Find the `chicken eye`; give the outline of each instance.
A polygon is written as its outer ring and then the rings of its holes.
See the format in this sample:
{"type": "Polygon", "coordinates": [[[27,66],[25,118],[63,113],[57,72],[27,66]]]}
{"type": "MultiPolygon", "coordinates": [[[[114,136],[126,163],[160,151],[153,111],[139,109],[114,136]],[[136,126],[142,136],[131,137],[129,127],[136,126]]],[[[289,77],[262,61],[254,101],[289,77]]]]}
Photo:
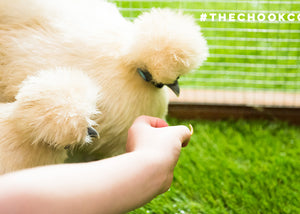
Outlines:
{"type": "Polygon", "coordinates": [[[153,78],[149,71],[145,70],[147,71],[143,71],[142,69],[138,68],[137,70],[139,74],[146,82],[150,82],[153,78]]]}

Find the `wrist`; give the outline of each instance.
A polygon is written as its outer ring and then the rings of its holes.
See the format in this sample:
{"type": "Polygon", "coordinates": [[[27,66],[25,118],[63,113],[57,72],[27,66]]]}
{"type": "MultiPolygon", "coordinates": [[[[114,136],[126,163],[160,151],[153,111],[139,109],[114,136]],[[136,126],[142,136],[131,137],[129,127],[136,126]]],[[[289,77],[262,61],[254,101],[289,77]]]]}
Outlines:
{"type": "Polygon", "coordinates": [[[134,151],[130,153],[135,156],[136,156],[138,163],[142,164],[144,166],[142,166],[147,175],[147,179],[149,183],[152,186],[153,190],[156,190],[156,195],[158,195],[165,192],[169,189],[173,179],[173,168],[168,160],[163,155],[158,152],[154,150],[155,151],[134,151]]]}

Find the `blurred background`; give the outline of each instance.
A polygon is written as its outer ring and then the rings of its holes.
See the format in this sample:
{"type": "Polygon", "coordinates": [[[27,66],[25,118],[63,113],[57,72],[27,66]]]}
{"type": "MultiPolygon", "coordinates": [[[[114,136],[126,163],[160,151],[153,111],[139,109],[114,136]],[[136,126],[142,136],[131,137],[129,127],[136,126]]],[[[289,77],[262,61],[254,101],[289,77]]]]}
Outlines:
{"type": "Polygon", "coordinates": [[[300,10],[300,1],[274,0],[262,1],[248,0],[160,0],[152,1],[146,0],[114,0],[122,13],[127,19],[132,20],[142,13],[154,7],[165,8],[171,8],[193,16],[201,27],[203,34],[207,40],[210,52],[210,57],[201,67],[180,79],[180,83],[182,90],[180,98],[171,96],[171,103],[225,105],[261,107],[288,108],[290,113],[296,108],[300,107],[300,10]]]}

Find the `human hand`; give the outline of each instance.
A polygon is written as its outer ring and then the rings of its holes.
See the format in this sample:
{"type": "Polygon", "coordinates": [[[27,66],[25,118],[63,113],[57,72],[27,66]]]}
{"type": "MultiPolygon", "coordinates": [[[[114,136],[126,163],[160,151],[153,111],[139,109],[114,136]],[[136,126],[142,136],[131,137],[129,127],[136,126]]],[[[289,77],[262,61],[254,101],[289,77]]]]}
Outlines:
{"type": "Polygon", "coordinates": [[[171,184],[173,176],[173,171],[175,167],[179,157],[181,150],[181,148],[187,145],[190,139],[192,132],[185,126],[173,126],[169,127],[167,123],[162,119],[146,116],[139,116],[135,121],[129,130],[128,134],[128,138],[126,148],[126,152],[138,152],[143,154],[146,160],[148,158],[155,163],[157,163],[162,172],[166,174],[167,179],[164,183],[163,191],[167,190],[171,184]]]}
{"type": "Polygon", "coordinates": [[[0,213],[91,213],[124,213],[137,208],[152,200],[156,196],[168,190],[172,182],[174,168],[179,157],[182,146],[186,146],[191,136],[192,132],[186,126],[176,126],[168,127],[167,123],[161,119],[144,116],[137,118],[130,129],[128,134],[127,149],[128,153],[103,160],[86,163],[52,165],[24,170],[0,176],[0,213]]]}

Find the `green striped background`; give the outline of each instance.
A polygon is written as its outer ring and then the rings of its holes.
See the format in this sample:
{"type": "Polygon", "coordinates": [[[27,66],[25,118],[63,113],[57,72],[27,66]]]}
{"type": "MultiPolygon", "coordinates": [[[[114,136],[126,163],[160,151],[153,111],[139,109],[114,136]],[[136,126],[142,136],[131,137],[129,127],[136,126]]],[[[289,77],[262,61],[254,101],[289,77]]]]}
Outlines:
{"type": "Polygon", "coordinates": [[[158,0],[154,1],[142,0],[114,0],[124,17],[131,19],[135,18],[144,11],[148,11],[151,7],[170,8],[182,10],[184,13],[193,15],[201,27],[202,31],[208,42],[210,50],[210,56],[203,66],[186,76],[181,78],[180,84],[186,88],[206,89],[255,90],[289,91],[300,92],[300,22],[297,17],[300,12],[300,1],[280,1],[276,0],[272,1],[220,0],[158,0]],[[256,21],[252,22],[228,21],[229,13],[244,13],[247,20],[247,14],[257,14],[262,13],[267,16],[272,13],[276,15],[285,13],[284,18],[287,21],[276,21],[272,22],[267,20],[262,22],[256,21]],[[201,13],[207,13],[226,14],[227,21],[211,21],[213,20],[200,21],[201,13]],[[288,21],[287,16],[290,13],[295,14],[295,21],[288,21]]]}

